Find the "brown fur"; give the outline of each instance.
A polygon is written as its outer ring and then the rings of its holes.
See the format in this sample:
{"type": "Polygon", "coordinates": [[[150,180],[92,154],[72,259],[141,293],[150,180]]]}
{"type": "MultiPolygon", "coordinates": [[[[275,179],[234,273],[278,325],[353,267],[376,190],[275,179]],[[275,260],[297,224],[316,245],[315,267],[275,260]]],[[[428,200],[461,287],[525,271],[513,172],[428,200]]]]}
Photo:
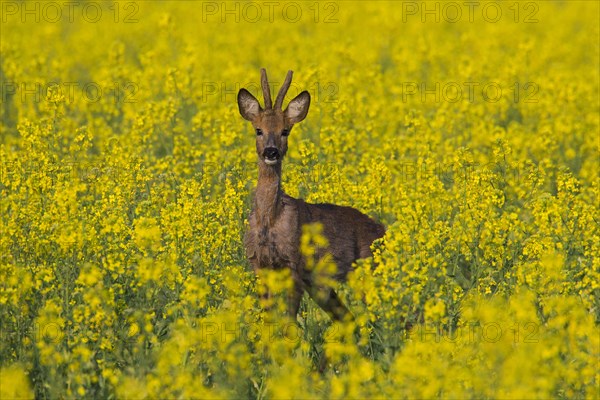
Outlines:
{"type": "MultiPolygon", "coordinates": [[[[243,88],[238,94],[238,103],[241,115],[262,133],[257,135],[256,146],[258,157],[259,177],[252,211],[249,218],[250,228],[245,237],[246,254],[256,272],[263,268],[279,269],[290,268],[293,279],[294,288],[288,299],[288,311],[292,317],[296,317],[303,292],[307,292],[332,318],[341,320],[351,315],[330,286],[316,284],[299,249],[303,224],[319,222],[323,225],[323,232],[329,243],[328,248],[318,250],[317,259],[330,253],[338,269],[333,278],[340,282],[345,281],[347,275],[352,269],[353,262],[358,259],[373,256],[370,247],[374,240],[383,236],[386,228],[354,208],[327,204],[310,204],[286,195],[281,188],[282,161],[287,149],[287,136],[282,133],[291,131],[294,124],[303,120],[307,114],[311,97],[305,90],[292,100],[286,110],[268,108],[263,110],[256,99],[243,88]],[[279,156],[276,162],[267,159],[264,153],[266,148],[277,149],[279,156]]],[[[291,70],[276,100],[276,106],[281,104],[291,80],[291,70]]],[[[264,94],[269,96],[267,104],[271,102],[266,73],[261,69],[264,94]]]]}

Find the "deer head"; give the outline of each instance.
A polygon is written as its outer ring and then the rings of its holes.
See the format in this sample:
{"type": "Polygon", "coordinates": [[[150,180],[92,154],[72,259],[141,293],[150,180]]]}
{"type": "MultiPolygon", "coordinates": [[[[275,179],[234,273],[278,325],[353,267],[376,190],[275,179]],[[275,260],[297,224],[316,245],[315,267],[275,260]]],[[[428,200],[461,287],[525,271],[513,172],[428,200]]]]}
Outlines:
{"type": "Polygon", "coordinates": [[[292,81],[292,71],[288,71],[284,82],[278,93],[274,106],[272,105],[269,85],[265,69],[261,67],[261,83],[264,99],[264,108],[261,107],[259,101],[247,90],[243,87],[238,93],[238,105],[241,116],[252,123],[256,133],[256,148],[258,156],[260,162],[270,166],[275,166],[280,164],[287,150],[287,138],[294,124],[301,122],[307,115],[310,103],[310,94],[306,91],[301,92],[298,96],[291,100],[286,109],[282,112],[282,103],[292,81]]]}

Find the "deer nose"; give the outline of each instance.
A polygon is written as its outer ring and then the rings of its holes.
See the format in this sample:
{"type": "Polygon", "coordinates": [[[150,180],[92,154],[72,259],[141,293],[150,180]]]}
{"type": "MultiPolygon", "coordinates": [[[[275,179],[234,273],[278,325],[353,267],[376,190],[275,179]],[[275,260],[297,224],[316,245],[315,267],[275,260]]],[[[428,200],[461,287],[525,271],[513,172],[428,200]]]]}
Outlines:
{"type": "Polygon", "coordinates": [[[268,160],[273,161],[277,160],[280,158],[280,154],[278,149],[274,147],[268,147],[264,149],[263,153],[263,157],[268,160]]]}

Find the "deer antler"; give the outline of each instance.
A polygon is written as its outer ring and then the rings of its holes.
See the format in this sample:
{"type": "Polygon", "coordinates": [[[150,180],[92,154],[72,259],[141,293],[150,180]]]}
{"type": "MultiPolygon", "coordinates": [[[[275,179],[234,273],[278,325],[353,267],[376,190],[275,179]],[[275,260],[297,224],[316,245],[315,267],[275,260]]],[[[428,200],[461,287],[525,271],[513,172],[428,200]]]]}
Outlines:
{"type": "Polygon", "coordinates": [[[287,74],[284,82],[278,93],[276,100],[275,107],[277,109],[281,109],[282,107],[283,101],[291,83],[293,71],[289,70],[287,74]]]}
{"type": "Polygon", "coordinates": [[[261,83],[265,105],[265,109],[271,109],[272,107],[272,103],[271,99],[270,90],[267,78],[266,71],[264,68],[261,68],[261,83]]]}

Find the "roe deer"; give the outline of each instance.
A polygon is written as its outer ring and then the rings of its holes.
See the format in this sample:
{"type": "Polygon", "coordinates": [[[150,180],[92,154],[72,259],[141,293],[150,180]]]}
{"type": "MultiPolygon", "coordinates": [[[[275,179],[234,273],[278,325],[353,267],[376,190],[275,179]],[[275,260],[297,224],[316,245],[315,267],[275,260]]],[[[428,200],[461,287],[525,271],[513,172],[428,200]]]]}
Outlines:
{"type": "Polygon", "coordinates": [[[383,236],[385,232],[385,227],[354,208],[329,204],[310,204],[300,199],[295,199],[285,194],[281,189],[282,161],[288,147],[288,136],[294,124],[301,122],[307,115],[310,103],[310,94],[305,90],[292,100],[283,112],[282,104],[293,77],[289,70],[273,107],[265,69],[261,70],[261,83],[264,99],[264,110],[253,95],[244,88],[240,89],[237,99],[241,116],[251,122],[256,132],[256,147],[259,173],[252,212],[249,217],[249,229],[245,238],[246,253],[252,266],[256,272],[263,268],[277,269],[290,268],[293,286],[288,298],[288,312],[291,318],[296,319],[303,291],[307,292],[333,319],[340,320],[353,317],[331,287],[325,284],[316,283],[310,271],[306,271],[306,263],[300,251],[300,241],[303,225],[318,222],[323,225],[323,233],[329,244],[327,248],[317,250],[316,258],[319,259],[329,253],[338,268],[333,279],[344,282],[355,260],[372,256],[370,247],[374,240],[383,236]]]}

